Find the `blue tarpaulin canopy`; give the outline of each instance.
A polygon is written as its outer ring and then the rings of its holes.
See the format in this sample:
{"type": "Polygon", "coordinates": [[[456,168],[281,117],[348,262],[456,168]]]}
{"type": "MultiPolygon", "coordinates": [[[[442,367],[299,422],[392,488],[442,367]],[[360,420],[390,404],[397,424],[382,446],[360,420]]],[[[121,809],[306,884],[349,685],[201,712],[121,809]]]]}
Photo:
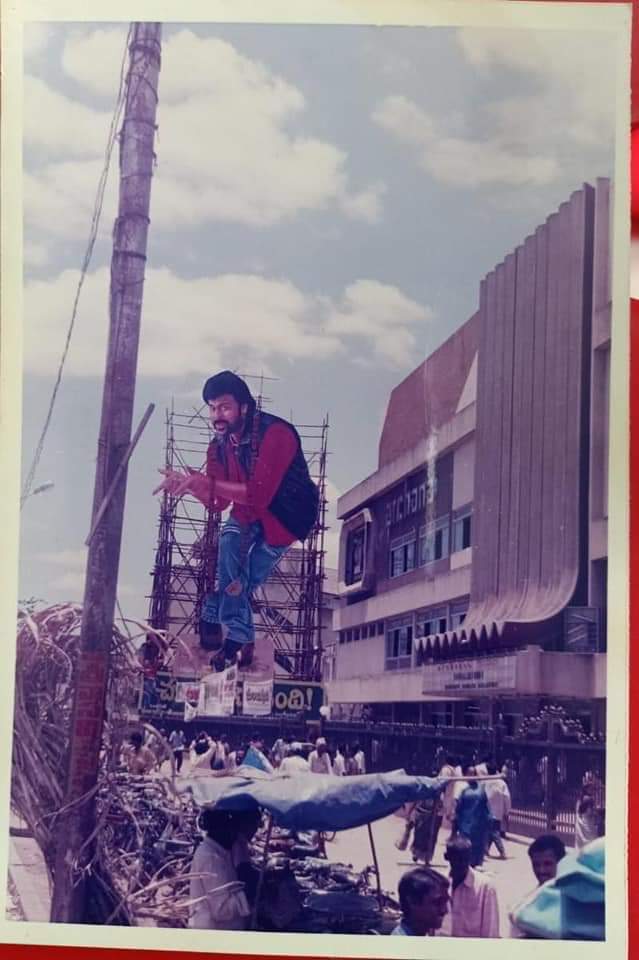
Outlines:
{"type": "Polygon", "coordinates": [[[182,782],[181,789],[190,789],[195,801],[200,807],[213,806],[222,810],[239,810],[254,809],[257,805],[269,812],[278,826],[297,831],[313,830],[330,831],[346,830],[379,820],[398,810],[404,804],[432,797],[445,788],[445,781],[425,777],[409,776],[402,771],[388,773],[343,777],[314,774],[285,777],[262,774],[257,776],[201,777],[182,782]]]}

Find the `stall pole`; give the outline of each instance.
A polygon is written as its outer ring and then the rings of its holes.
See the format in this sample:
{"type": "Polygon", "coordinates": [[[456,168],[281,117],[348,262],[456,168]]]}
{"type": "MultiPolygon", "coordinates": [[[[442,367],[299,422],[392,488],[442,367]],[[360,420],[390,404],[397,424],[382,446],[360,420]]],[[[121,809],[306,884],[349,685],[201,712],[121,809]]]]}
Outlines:
{"type": "Polygon", "coordinates": [[[379,866],[376,851],[371,825],[369,822],[367,826],[373,861],[376,876],[377,894],[380,906],[381,908],[383,905],[383,900],[381,886],[381,882],[379,866]]]}
{"type": "Polygon", "coordinates": [[[252,930],[256,929],[258,909],[265,876],[269,850],[269,846],[273,827],[273,817],[269,814],[267,831],[257,887],[250,928],[252,930]]]}

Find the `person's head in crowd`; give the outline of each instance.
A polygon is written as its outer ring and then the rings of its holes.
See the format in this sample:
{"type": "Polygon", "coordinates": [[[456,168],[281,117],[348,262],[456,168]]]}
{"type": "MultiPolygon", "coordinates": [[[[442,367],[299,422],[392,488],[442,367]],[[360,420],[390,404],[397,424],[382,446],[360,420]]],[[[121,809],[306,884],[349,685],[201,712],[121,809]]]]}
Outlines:
{"type": "Polygon", "coordinates": [[[220,810],[213,808],[207,808],[201,814],[199,820],[201,829],[205,832],[207,836],[228,851],[239,838],[250,840],[259,826],[260,818],[258,811],[236,811],[220,810]]]}
{"type": "Polygon", "coordinates": [[[344,757],[346,756],[346,748],[345,744],[341,743],[339,743],[337,747],[337,751],[344,757]]]}
{"type": "Polygon", "coordinates": [[[206,753],[209,748],[207,740],[199,739],[195,741],[194,750],[197,755],[202,755],[206,753]]]}
{"type": "Polygon", "coordinates": [[[262,751],[264,746],[264,742],[262,736],[258,734],[254,734],[250,741],[250,746],[258,750],[262,751]]]}
{"type": "Polygon", "coordinates": [[[472,764],[465,764],[463,770],[464,776],[467,778],[469,785],[474,786],[477,784],[476,777],[477,776],[476,767],[472,764]]]}
{"type": "Polygon", "coordinates": [[[445,757],[445,763],[449,766],[455,767],[456,765],[456,758],[454,755],[449,753],[445,757]]]}
{"type": "Polygon", "coordinates": [[[453,884],[456,887],[464,881],[471,865],[472,853],[472,844],[466,837],[460,836],[456,836],[447,843],[445,853],[445,858],[449,864],[450,868],[450,873],[453,884]]]}
{"type": "Polygon", "coordinates": [[[290,748],[290,755],[295,756],[303,756],[303,748],[302,744],[298,741],[292,741],[290,748]]]}
{"type": "Polygon", "coordinates": [[[328,750],[326,738],[321,737],[316,740],[316,744],[315,744],[318,755],[321,756],[325,754],[328,750]]]}
{"type": "Polygon", "coordinates": [[[355,742],[353,746],[352,751],[353,755],[355,755],[361,750],[359,742],[355,742]]]}
{"type": "Polygon", "coordinates": [[[138,731],[133,731],[129,737],[129,741],[135,750],[138,751],[140,750],[143,744],[143,735],[138,731]]]}
{"type": "Polygon", "coordinates": [[[497,764],[492,760],[486,763],[487,771],[488,775],[494,776],[498,773],[497,764]]]}
{"type": "Polygon", "coordinates": [[[447,879],[431,868],[419,867],[406,872],[400,880],[398,887],[399,900],[404,923],[414,935],[423,936],[440,929],[448,909],[449,901],[449,884],[447,879]]]}
{"type": "Polygon", "coordinates": [[[528,848],[528,854],[530,858],[532,869],[539,885],[555,878],[559,861],[565,856],[566,850],[563,842],[558,836],[551,834],[546,834],[538,837],[528,848]]]}

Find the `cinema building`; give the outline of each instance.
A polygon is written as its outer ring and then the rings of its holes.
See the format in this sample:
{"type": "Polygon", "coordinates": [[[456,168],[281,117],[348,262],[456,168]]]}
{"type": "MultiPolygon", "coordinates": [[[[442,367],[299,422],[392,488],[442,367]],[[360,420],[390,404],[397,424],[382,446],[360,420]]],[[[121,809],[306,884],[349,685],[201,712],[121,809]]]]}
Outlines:
{"type": "Polygon", "coordinates": [[[338,640],[325,688],[334,723],[365,717],[379,724],[413,724],[441,731],[501,727],[509,737],[521,736],[544,707],[561,707],[566,726],[595,741],[605,735],[608,436],[610,344],[609,183],[603,179],[578,191],[481,282],[477,312],[391,392],[379,444],[378,469],[340,497],[337,516],[342,520],[338,588],[343,603],[333,611],[338,640]]]}

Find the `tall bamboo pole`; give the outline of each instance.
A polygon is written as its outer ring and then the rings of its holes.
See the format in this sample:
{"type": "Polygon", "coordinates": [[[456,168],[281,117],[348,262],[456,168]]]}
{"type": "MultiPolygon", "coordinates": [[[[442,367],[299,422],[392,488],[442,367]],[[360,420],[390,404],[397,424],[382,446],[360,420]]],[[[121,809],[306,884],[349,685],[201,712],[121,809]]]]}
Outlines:
{"type": "Polygon", "coordinates": [[[120,468],[130,444],[146,254],[156,121],[157,91],[161,54],[161,25],[157,23],[135,23],[131,35],[125,109],[120,142],[120,183],[118,216],[114,225],[109,312],[110,324],[92,512],[92,526],[101,510],[102,516],[92,536],[87,562],[79,657],[76,669],[67,771],[65,805],[55,825],[57,842],[51,921],[73,923],[94,921],[86,893],[86,867],[93,853],[92,835],[95,827],[95,793],[102,736],[109,665],[110,644],[113,631],[126,487],[126,468],[120,468]],[[119,482],[104,508],[103,501],[120,467],[119,482]]]}

